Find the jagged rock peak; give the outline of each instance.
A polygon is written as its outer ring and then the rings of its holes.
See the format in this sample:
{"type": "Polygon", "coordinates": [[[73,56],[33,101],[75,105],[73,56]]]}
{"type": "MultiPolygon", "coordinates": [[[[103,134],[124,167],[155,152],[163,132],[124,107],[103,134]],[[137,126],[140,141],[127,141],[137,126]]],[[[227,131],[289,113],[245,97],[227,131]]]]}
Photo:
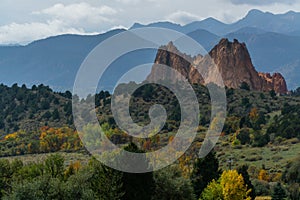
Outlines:
{"type": "MultiPolygon", "coordinates": [[[[197,69],[207,69],[209,64],[214,63],[221,75],[225,86],[232,88],[239,88],[243,82],[246,82],[252,90],[265,91],[275,90],[278,93],[284,94],[288,92],[284,77],[279,72],[272,75],[268,73],[258,73],[252,63],[251,58],[245,43],[241,43],[235,38],[232,43],[227,38],[223,38],[206,56],[194,56],[193,58],[179,51],[172,42],[158,50],[155,61],[156,64],[163,64],[171,67],[179,72],[192,83],[196,83],[203,84],[205,78],[205,83],[214,82],[220,78],[216,75],[216,71],[208,71],[204,74],[208,75],[204,78],[198,73],[197,69]]],[[[147,79],[150,80],[164,79],[175,80],[179,78],[177,76],[167,73],[160,69],[159,65],[154,65],[150,74],[147,79]]]]}
{"type": "Polygon", "coordinates": [[[167,45],[161,46],[160,49],[170,51],[175,53],[176,52],[181,53],[173,43],[171,40],[167,45]]]}
{"type": "MultiPolygon", "coordinates": [[[[170,54],[176,54],[180,57],[181,57],[187,61],[190,62],[192,62],[194,58],[191,57],[191,56],[181,52],[174,44],[171,40],[167,45],[161,46],[158,51],[158,52],[163,51],[165,51],[169,53],[170,54]]],[[[159,53],[156,54],[159,55],[159,53]]],[[[202,55],[197,55],[200,56],[202,55]]]]}

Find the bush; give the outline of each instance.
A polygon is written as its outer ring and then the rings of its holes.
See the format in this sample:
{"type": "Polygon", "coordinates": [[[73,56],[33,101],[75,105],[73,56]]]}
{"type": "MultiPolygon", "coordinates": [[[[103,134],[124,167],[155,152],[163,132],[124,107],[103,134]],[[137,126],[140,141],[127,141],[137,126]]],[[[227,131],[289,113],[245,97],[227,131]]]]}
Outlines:
{"type": "Polygon", "coordinates": [[[184,178],[182,175],[180,170],[175,166],[170,166],[154,173],[155,185],[156,185],[155,190],[154,196],[151,198],[154,200],[160,199],[163,200],[191,200],[196,199],[194,193],[192,185],[189,179],[184,178]]]}
{"type": "Polygon", "coordinates": [[[259,179],[254,179],[252,182],[254,189],[255,187],[255,192],[256,196],[267,196],[271,194],[270,189],[270,187],[267,181],[257,180],[259,179]]]}
{"type": "Polygon", "coordinates": [[[263,159],[262,156],[250,156],[252,157],[248,157],[244,160],[252,162],[262,160],[263,159]]]}
{"type": "Polygon", "coordinates": [[[283,172],[283,177],[284,181],[291,184],[292,183],[300,183],[300,157],[298,157],[298,158],[291,162],[289,162],[284,173],[283,172]]]}
{"type": "Polygon", "coordinates": [[[270,140],[270,138],[268,134],[264,134],[258,133],[254,135],[254,140],[252,144],[252,146],[257,147],[262,147],[266,145],[270,140]]]}
{"type": "Polygon", "coordinates": [[[300,198],[300,184],[296,183],[292,184],[288,186],[288,191],[289,195],[288,195],[291,200],[299,200],[300,198]]]}
{"type": "Polygon", "coordinates": [[[45,161],[45,169],[46,173],[48,173],[51,177],[56,178],[61,178],[63,177],[64,167],[64,159],[61,155],[57,154],[53,154],[55,155],[50,155],[45,161]]]}
{"type": "Polygon", "coordinates": [[[237,138],[241,143],[242,145],[249,144],[250,142],[250,134],[249,129],[244,128],[240,130],[237,136],[237,138]]]}
{"type": "Polygon", "coordinates": [[[272,189],[272,194],[271,192],[272,200],[283,200],[286,196],[287,198],[286,192],[282,186],[280,182],[278,182],[272,189]]]}
{"type": "Polygon", "coordinates": [[[250,85],[249,87],[248,83],[244,82],[243,81],[240,87],[240,89],[244,89],[245,90],[250,91],[250,85]]]}

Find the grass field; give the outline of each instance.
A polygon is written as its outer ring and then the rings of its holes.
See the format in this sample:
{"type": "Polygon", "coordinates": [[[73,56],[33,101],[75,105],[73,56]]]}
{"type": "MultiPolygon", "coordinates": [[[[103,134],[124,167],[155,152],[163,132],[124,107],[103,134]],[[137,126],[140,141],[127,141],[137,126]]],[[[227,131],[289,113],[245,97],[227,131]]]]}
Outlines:
{"type": "MultiPolygon", "coordinates": [[[[248,145],[241,145],[233,147],[228,141],[225,137],[220,139],[215,148],[219,159],[220,168],[224,170],[229,168],[229,160],[232,160],[231,167],[235,168],[246,163],[249,167],[253,166],[259,169],[264,165],[266,169],[270,172],[283,172],[287,163],[300,155],[300,141],[293,139],[284,141],[278,145],[268,145],[264,147],[252,147],[248,145]]],[[[1,159],[10,159],[8,160],[19,159],[25,163],[36,162],[42,162],[46,157],[53,153],[48,153],[44,154],[32,154],[17,156],[8,157],[4,157],[0,158],[1,159]]],[[[56,152],[62,155],[65,159],[67,165],[72,162],[79,161],[85,163],[90,159],[90,155],[82,152],[72,153],[60,152],[56,152]]]]}
{"type": "Polygon", "coordinates": [[[7,159],[11,161],[11,160],[18,159],[22,161],[26,164],[28,163],[35,162],[40,163],[38,162],[43,162],[47,157],[48,156],[52,154],[59,154],[63,156],[65,160],[65,164],[67,167],[70,163],[74,162],[79,161],[82,163],[87,163],[90,158],[91,158],[90,155],[89,155],[82,153],[72,153],[60,152],[56,152],[58,153],[54,153],[36,154],[32,154],[17,156],[5,157],[1,157],[0,159],[7,159]]]}
{"type": "Polygon", "coordinates": [[[222,169],[228,169],[229,165],[228,160],[233,160],[232,165],[234,168],[240,165],[246,164],[249,166],[253,166],[259,169],[264,165],[266,169],[272,172],[282,172],[285,168],[289,161],[293,160],[300,155],[300,144],[298,140],[292,139],[291,140],[287,140],[278,145],[268,145],[264,147],[251,147],[246,145],[233,147],[228,143],[220,141],[216,148],[218,149],[217,153],[219,158],[220,165],[222,169]]]}

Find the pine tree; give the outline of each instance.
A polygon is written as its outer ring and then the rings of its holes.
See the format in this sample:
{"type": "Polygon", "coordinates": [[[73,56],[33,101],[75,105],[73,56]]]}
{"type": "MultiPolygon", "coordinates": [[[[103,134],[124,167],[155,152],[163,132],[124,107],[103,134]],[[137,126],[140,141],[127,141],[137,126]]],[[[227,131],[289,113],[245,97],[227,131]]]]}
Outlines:
{"type": "MultiPolygon", "coordinates": [[[[149,200],[152,198],[155,187],[153,172],[143,173],[128,173],[124,172],[122,177],[123,187],[125,193],[123,197],[124,200],[130,200],[134,199],[139,200],[149,200]]],[[[137,147],[134,143],[130,143],[129,145],[124,148],[124,150],[131,152],[138,153],[145,153],[137,147]]],[[[149,165],[149,163],[146,158],[145,159],[144,163],[136,163],[138,164],[149,165]]],[[[128,163],[129,166],[135,164],[133,163],[128,163]]]]}
{"type": "Polygon", "coordinates": [[[286,193],[280,182],[278,182],[274,187],[272,190],[272,195],[271,193],[272,199],[273,200],[284,200],[282,199],[286,198],[286,193]]]}
{"type": "Polygon", "coordinates": [[[248,167],[247,165],[243,165],[241,166],[237,169],[238,173],[242,175],[244,179],[245,187],[246,185],[248,189],[251,189],[251,193],[250,191],[249,196],[252,198],[250,199],[255,199],[255,191],[254,187],[251,182],[250,179],[248,172],[248,167]]]}
{"type": "Polygon", "coordinates": [[[205,158],[197,159],[195,162],[191,176],[192,185],[193,185],[195,193],[197,198],[199,198],[202,192],[213,179],[217,180],[220,176],[219,165],[218,159],[216,157],[216,153],[214,152],[210,152],[205,158]]]}

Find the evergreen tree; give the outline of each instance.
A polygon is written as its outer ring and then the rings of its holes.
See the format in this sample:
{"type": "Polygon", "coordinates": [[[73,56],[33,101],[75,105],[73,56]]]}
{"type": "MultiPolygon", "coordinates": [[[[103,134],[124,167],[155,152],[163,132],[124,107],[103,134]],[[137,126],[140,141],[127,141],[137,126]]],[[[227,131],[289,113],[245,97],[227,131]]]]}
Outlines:
{"type": "MultiPolygon", "coordinates": [[[[155,189],[155,184],[153,174],[153,172],[143,173],[128,173],[124,172],[123,175],[122,180],[123,186],[125,193],[123,197],[124,200],[149,200],[152,198],[154,189],[155,189]]],[[[144,153],[142,150],[138,149],[138,148],[134,143],[130,143],[129,145],[124,148],[127,151],[137,153],[144,153]]],[[[144,163],[137,163],[139,164],[143,164],[147,165],[149,164],[146,158],[144,163]]],[[[133,165],[135,163],[128,163],[129,165],[133,165]]]]}
{"type": "Polygon", "coordinates": [[[250,191],[249,196],[252,198],[250,199],[255,199],[255,189],[250,180],[250,178],[248,172],[248,167],[247,165],[243,165],[239,167],[238,166],[237,172],[238,170],[238,173],[242,175],[244,180],[245,186],[247,186],[248,189],[251,189],[251,193],[250,191]]]}
{"type": "Polygon", "coordinates": [[[152,199],[158,200],[195,200],[195,196],[194,193],[193,188],[189,179],[185,178],[182,174],[181,170],[175,165],[176,166],[170,166],[160,170],[154,172],[154,176],[156,188],[155,189],[155,193],[152,199]]]}
{"type": "Polygon", "coordinates": [[[202,192],[213,179],[217,180],[219,178],[220,174],[219,167],[219,163],[215,152],[211,151],[205,158],[197,159],[194,164],[193,170],[191,175],[191,179],[194,190],[195,193],[197,198],[199,198],[202,192]]]}
{"type": "Polygon", "coordinates": [[[272,89],[269,93],[272,98],[274,98],[276,96],[276,92],[273,90],[272,89]]]}
{"type": "Polygon", "coordinates": [[[94,158],[92,159],[91,159],[89,163],[88,169],[87,171],[92,173],[92,177],[90,181],[91,183],[91,188],[97,195],[100,199],[107,200],[118,200],[123,198],[124,192],[122,188],[123,187],[122,180],[123,172],[118,171],[114,169],[108,167],[104,165],[98,161],[94,158]]]}
{"type": "Polygon", "coordinates": [[[240,89],[244,89],[245,90],[250,91],[250,87],[246,82],[242,82],[241,87],[240,85],[240,89]]]}
{"type": "Polygon", "coordinates": [[[53,120],[57,120],[61,118],[60,117],[58,109],[55,109],[52,114],[52,115],[53,120]]]}
{"type": "Polygon", "coordinates": [[[284,189],[281,184],[281,183],[278,182],[273,188],[272,190],[271,197],[272,195],[272,200],[284,200],[282,199],[286,198],[286,193],[284,189]]]}

